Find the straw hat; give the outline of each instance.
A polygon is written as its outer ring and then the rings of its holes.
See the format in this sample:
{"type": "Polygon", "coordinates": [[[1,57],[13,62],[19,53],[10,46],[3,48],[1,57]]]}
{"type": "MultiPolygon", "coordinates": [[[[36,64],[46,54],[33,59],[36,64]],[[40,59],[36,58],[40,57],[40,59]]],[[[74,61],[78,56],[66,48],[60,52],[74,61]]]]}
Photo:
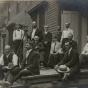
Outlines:
{"type": "Polygon", "coordinates": [[[59,66],[57,71],[61,73],[65,73],[70,71],[69,67],[68,67],[65,65],[61,65],[59,66]]]}

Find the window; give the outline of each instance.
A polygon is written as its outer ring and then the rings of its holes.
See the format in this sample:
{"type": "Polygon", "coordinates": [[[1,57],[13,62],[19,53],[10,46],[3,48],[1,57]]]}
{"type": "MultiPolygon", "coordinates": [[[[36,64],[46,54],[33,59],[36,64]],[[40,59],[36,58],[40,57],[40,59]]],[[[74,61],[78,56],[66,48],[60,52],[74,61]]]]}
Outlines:
{"type": "Polygon", "coordinates": [[[37,25],[37,27],[41,30],[45,29],[44,28],[45,22],[45,13],[44,9],[41,13],[41,11],[37,12],[37,14],[32,16],[32,20],[35,21],[36,21],[37,25]]]}
{"type": "Polygon", "coordinates": [[[46,1],[41,1],[41,3],[40,3],[34,7],[30,10],[28,12],[30,15],[32,19],[32,20],[37,22],[37,27],[41,30],[43,31],[45,23],[45,12],[47,9],[48,2],[46,1]]]}

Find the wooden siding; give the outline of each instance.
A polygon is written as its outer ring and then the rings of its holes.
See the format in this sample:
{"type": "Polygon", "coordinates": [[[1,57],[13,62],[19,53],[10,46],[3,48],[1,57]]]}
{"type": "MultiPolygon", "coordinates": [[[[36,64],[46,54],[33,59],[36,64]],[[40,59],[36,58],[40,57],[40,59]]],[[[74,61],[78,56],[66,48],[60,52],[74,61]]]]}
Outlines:
{"type": "Polygon", "coordinates": [[[46,12],[46,23],[49,27],[49,31],[53,34],[57,32],[58,20],[58,12],[59,8],[58,10],[58,5],[55,0],[51,0],[53,1],[48,1],[48,6],[46,12]]]}

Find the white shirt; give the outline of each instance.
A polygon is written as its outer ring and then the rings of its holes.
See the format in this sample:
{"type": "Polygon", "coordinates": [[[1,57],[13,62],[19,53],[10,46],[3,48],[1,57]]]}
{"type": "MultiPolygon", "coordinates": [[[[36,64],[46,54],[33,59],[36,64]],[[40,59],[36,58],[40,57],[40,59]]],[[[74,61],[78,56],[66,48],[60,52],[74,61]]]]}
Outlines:
{"type": "Polygon", "coordinates": [[[71,47],[68,52],[69,56],[72,49],[71,47]]]}
{"type": "MultiPolygon", "coordinates": [[[[14,65],[14,66],[18,65],[18,58],[16,54],[13,54],[12,61],[12,62],[14,65]]],[[[4,65],[4,61],[3,57],[4,53],[0,58],[0,65],[4,65]]],[[[8,53],[7,58],[9,55],[8,53]]]]}
{"type": "Polygon", "coordinates": [[[34,39],[35,33],[37,29],[38,28],[34,29],[33,30],[31,35],[31,39],[34,39]]]}
{"type": "Polygon", "coordinates": [[[45,35],[46,34],[49,32],[45,31],[45,35]]]}
{"type": "Polygon", "coordinates": [[[22,40],[24,35],[24,31],[20,29],[18,30],[20,31],[16,30],[14,31],[13,34],[13,41],[18,40],[22,40]]]}
{"type": "Polygon", "coordinates": [[[70,33],[73,34],[73,39],[74,37],[73,30],[68,28],[68,30],[63,30],[61,38],[61,43],[63,38],[68,38],[68,34],[70,33]]]}
{"type": "Polygon", "coordinates": [[[82,52],[82,54],[88,54],[88,43],[87,43],[84,48],[82,52]]]}
{"type": "Polygon", "coordinates": [[[51,45],[51,49],[50,52],[52,53],[54,50],[54,46],[55,48],[55,52],[58,52],[59,51],[61,47],[61,43],[57,41],[56,40],[56,45],[54,41],[51,45]]]}

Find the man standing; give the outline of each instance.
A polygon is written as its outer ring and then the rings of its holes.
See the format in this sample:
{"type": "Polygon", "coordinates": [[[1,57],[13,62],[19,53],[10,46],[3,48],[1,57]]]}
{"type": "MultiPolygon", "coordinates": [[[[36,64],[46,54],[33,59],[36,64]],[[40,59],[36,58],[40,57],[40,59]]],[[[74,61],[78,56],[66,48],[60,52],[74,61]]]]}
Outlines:
{"type": "Polygon", "coordinates": [[[62,48],[64,45],[66,41],[67,43],[68,39],[68,35],[69,33],[73,34],[73,38],[74,37],[73,30],[69,28],[70,24],[71,23],[66,23],[65,26],[66,24],[66,29],[62,31],[61,41],[62,43],[62,48]]]}
{"type": "Polygon", "coordinates": [[[57,37],[58,42],[60,42],[62,34],[61,28],[62,27],[58,26],[58,30],[56,35],[57,37]]]}
{"type": "MultiPolygon", "coordinates": [[[[5,48],[5,52],[0,58],[0,77],[3,77],[4,75],[3,71],[4,72],[8,72],[9,66],[11,68],[15,66],[18,65],[18,58],[16,54],[12,53],[11,52],[10,46],[8,45],[6,45],[5,48]],[[11,67],[10,66],[11,64],[11,67]]],[[[5,80],[7,80],[7,74],[5,77],[5,80]]]]}
{"type": "Polygon", "coordinates": [[[13,35],[14,48],[15,53],[18,55],[20,62],[20,64],[23,58],[23,41],[24,35],[24,31],[20,29],[19,24],[16,24],[16,30],[14,30],[13,35]]]}
{"type": "Polygon", "coordinates": [[[32,31],[30,35],[30,40],[33,41],[35,36],[38,36],[40,41],[42,40],[42,31],[38,29],[35,21],[33,21],[32,26],[33,27],[32,31]]]}
{"type": "Polygon", "coordinates": [[[15,67],[17,68],[12,69],[12,71],[10,72],[12,76],[14,79],[10,81],[10,82],[12,85],[15,81],[23,76],[37,75],[39,75],[40,71],[39,70],[39,53],[35,51],[32,49],[32,45],[28,43],[26,45],[27,50],[26,57],[27,58],[23,59],[23,60],[20,67],[15,67]]]}
{"type": "Polygon", "coordinates": [[[49,28],[46,24],[44,27],[43,40],[43,41],[45,48],[45,57],[46,65],[48,63],[50,51],[52,39],[52,35],[48,30],[49,28]]]}
{"type": "MultiPolygon", "coordinates": [[[[68,41],[66,44],[65,42],[65,47],[67,50],[65,53],[64,57],[62,61],[56,65],[55,69],[58,69],[56,70],[60,69],[61,64],[62,65],[66,65],[63,67],[68,67],[70,69],[69,73],[64,74],[64,77],[62,78],[63,80],[67,79],[67,78],[72,76],[78,71],[79,67],[79,55],[77,51],[78,50],[73,49],[70,43],[68,41]]],[[[64,68],[63,71],[65,70],[64,68]]]]}

